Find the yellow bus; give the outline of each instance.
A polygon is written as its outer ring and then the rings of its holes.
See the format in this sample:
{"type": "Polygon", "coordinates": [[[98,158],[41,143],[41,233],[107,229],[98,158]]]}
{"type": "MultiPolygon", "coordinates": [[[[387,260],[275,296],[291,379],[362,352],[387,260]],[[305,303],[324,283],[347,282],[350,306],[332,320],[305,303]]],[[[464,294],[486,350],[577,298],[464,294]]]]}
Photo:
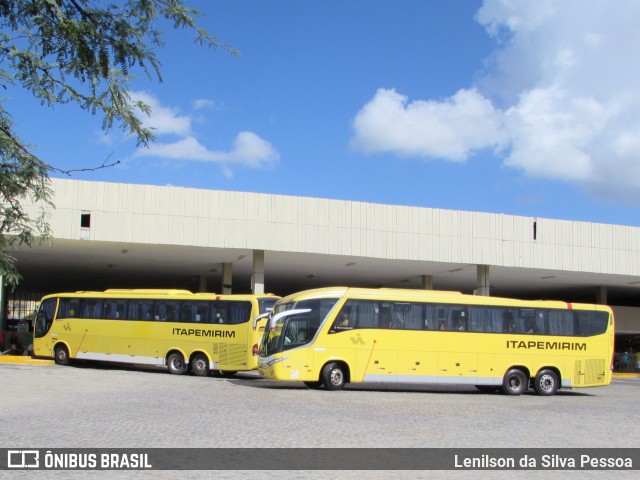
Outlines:
{"type": "Polygon", "coordinates": [[[57,364],[67,365],[71,359],[79,359],[165,367],[173,374],[183,374],[189,371],[198,376],[208,376],[213,369],[229,374],[257,368],[257,351],[265,320],[257,318],[272,308],[279,298],[272,295],[218,295],[211,293],[193,293],[185,290],[123,289],[110,289],[103,292],[83,292],[54,294],[43,297],[34,322],[33,350],[35,356],[53,358],[57,364]]]}
{"type": "Polygon", "coordinates": [[[301,381],[311,388],[342,389],[347,382],[371,382],[433,384],[472,384],[482,391],[501,391],[511,395],[521,395],[531,386],[539,395],[554,395],[559,388],[602,386],[610,384],[614,342],[614,316],[609,306],[574,304],[557,301],[525,301],[502,298],[467,295],[455,292],[391,289],[369,289],[337,287],[305,291],[282,298],[273,308],[260,345],[259,371],[262,377],[276,380],[301,381]]]}

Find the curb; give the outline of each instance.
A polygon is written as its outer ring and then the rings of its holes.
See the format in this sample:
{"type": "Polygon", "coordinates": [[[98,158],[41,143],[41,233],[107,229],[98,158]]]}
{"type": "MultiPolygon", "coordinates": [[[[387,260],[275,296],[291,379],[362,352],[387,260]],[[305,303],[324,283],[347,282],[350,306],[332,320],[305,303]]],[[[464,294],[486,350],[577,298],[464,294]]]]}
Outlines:
{"type": "Polygon", "coordinates": [[[627,373],[619,372],[614,372],[612,375],[613,378],[640,378],[640,373],[635,373],[631,372],[627,373]]]}
{"type": "Polygon", "coordinates": [[[29,356],[7,355],[0,355],[0,364],[12,364],[35,365],[54,365],[54,360],[40,359],[33,358],[29,356]]]}

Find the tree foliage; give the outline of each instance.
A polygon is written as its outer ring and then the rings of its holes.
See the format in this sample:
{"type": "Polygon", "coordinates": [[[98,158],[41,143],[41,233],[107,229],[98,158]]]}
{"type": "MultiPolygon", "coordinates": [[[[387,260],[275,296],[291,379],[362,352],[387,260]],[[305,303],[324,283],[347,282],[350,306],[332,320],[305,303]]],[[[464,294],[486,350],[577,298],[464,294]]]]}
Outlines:
{"type": "Polygon", "coordinates": [[[154,140],[152,131],[144,127],[136,111],[149,112],[149,107],[140,101],[132,101],[129,95],[129,83],[133,74],[139,72],[154,80],[162,81],[160,63],[154,51],[164,43],[160,25],[192,31],[196,44],[212,47],[221,47],[236,55],[234,50],[222,44],[196,23],[200,12],[185,5],[185,0],[0,0],[0,274],[8,285],[15,286],[20,279],[14,259],[8,253],[12,248],[25,244],[30,246],[36,241],[51,238],[46,213],[52,206],[49,174],[53,171],[63,172],[34,154],[30,145],[21,140],[9,111],[10,99],[1,96],[9,86],[27,89],[43,106],[52,107],[57,104],[73,103],[94,115],[102,116],[102,128],[107,131],[115,125],[145,145],[154,140]],[[23,207],[25,199],[39,206],[36,212],[23,207]]]}

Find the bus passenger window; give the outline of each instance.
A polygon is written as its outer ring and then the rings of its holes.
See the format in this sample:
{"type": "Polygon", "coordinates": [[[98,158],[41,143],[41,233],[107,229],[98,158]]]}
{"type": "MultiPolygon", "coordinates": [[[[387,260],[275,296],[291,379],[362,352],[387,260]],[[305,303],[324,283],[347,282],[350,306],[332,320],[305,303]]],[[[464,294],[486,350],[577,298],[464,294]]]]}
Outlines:
{"type": "Polygon", "coordinates": [[[347,330],[351,330],[354,328],[350,325],[350,321],[349,312],[342,310],[338,315],[334,321],[330,329],[329,333],[334,333],[347,330]]]}
{"type": "Polygon", "coordinates": [[[177,302],[167,301],[157,301],[155,304],[155,314],[154,316],[156,320],[174,322],[179,318],[179,305],[177,302]]]}
{"type": "Polygon", "coordinates": [[[284,348],[290,348],[304,344],[307,340],[307,318],[293,318],[288,321],[284,334],[284,348]]]}

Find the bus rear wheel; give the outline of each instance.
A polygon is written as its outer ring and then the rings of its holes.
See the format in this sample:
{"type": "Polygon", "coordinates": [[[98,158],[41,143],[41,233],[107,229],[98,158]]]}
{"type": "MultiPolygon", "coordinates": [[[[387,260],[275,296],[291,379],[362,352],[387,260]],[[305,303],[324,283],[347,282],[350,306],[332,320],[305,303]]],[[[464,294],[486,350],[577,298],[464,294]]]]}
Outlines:
{"type": "Polygon", "coordinates": [[[69,358],[69,354],[67,348],[63,345],[57,345],[54,350],[54,360],[56,364],[64,366],[68,366],[70,362],[69,358]]]}
{"type": "Polygon", "coordinates": [[[346,373],[344,368],[341,364],[337,363],[329,363],[323,368],[322,373],[322,383],[326,389],[331,390],[340,390],[345,386],[346,382],[346,373]]]}
{"type": "Polygon", "coordinates": [[[191,368],[194,375],[199,376],[205,377],[210,374],[209,361],[205,354],[200,353],[194,355],[191,361],[191,368]]]}
{"type": "Polygon", "coordinates": [[[515,368],[508,370],[505,375],[503,381],[502,390],[505,394],[512,395],[520,395],[526,391],[528,382],[528,377],[522,370],[515,368]]]}
{"type": "Polygon", "coordinates": [[[549,396],[554,395],[557,391],[559,387],[559,379],[558,374],[554,371],[550,369],[544,369],[539,371],[535,378],[534,383],[534,389],[538,395],[545,396],[549,396]]]}
{"type": "Polygon", "coordinates": [[[187,366],[183,356],[177,352],[173,352],[168,356],[167,360],[167,364],[170,374],[181,375],[185,373],[187,369],[187,366]]]}

